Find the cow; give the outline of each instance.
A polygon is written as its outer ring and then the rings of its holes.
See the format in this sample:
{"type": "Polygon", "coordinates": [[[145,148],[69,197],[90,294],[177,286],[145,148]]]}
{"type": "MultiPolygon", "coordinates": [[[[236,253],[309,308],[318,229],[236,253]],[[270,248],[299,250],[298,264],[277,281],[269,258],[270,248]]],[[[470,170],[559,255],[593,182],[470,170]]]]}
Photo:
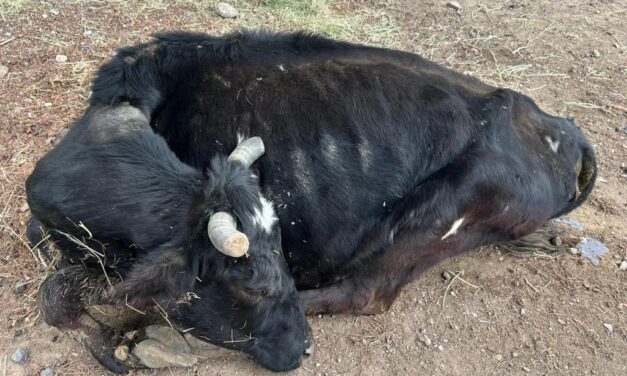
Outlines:
{"type": "Polygon", "coordinates": [[[593,149],[573,120],[549,115],[538,108],[532,99],[520,93],[494,87],[410,53],[343,42],[303,32],[242,31],[220,36],[181,32],[158,33],[151,42],[123,48],[99,70],[93,84],[89,107],[112,106],[127,103],[140,110],[180,161],[201,171],[211,167],[214,156],[227,154],[245,137],[260,136],[268,149],[252,168],[258,177],[260,193],[275,207],[281,234],[282,254],[306,314],[375,314],[388,310],[402,287],[427,268],[444,259],[484,245],[512,241],[533,232],[550,219],[572,211],[584,202],[593,188],[596,176],[596,163],[593,149]]]}
{"type": "Polygon", "coordinates": [[[85,343],[98,360],[111,370],[120,373],[127,371],[127,366],[114,356],[121,339],[118,333],[95,320],[86,309],[97,304],[121,303],[139,311],[155,304],[180,327],[191,328],[194,335],[225,347],[250,353],[261,365],[274,370],[288,370],[297,367],[310,344],[310,331],[292,279],[282,254],[280,230],[272,205],[259,190],[258,177],[248,168],[265,150],[260,138],[244,139],[228,157],[216,155],[209,166],[201,171],[182,163],[169,148],[162,137],[154,133],[142,112],[126,103],[113,106],[92,106],[56,147],[40,160],[26,182],[28,203],[39,227],[44,226],[71,264],[47,278],[38,292],[38,302],[46,323],[65,329],[79,329],[86,335],[85,343]]]}

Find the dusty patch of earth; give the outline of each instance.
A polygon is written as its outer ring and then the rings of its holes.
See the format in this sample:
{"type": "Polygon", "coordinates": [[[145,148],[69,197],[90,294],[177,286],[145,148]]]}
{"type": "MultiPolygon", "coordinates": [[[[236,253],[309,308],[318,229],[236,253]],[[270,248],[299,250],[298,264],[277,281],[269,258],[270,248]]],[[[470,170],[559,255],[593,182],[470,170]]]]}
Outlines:
{"type": "MultiPolygon", "coordinates": [[[[47,273],[25,243],[24,230],[28,212],[22,187],[36,160],[61,136],[63,129],[85,108],[92,73],[117,47],[147,39],[149,33],[169,28],[220,32],[246,25],[296,29],[301,25],[352,40],[416,51],[431,59],[496,85],[517,89],[533,97],[549,113],[574,117],[595,146],[599,164],[599,182],[588,203],[570,215],[585,227],[585,234],[603,240],[610,250],[596,267],[576,256],[516,258],[490,247],[441,263],[407,286],[389,312],[376,316],[327,316],[310,318],[318,349],[294,375],[379,375],[431,374],[435,375],[514,374],[547,375],[627,375],[627,272],[618,270],[618,263],[627,257],[627,133],[615,129],[627,126],[627,55],[627,9],[621,1],[461,1],[461,13],[445,6],[443,1],[416,1],[410,0],[323,2],[323,9],[288,11],[300,3],[288,0],[235,2],[241,13],[237,20],[223,20],[211,11],[212,2],[150,0],[134,6],[121,1],[21,2],[0,2],[0,63],[8,68],[8,74],[0,79],[0,299],[0,370],[6,375],[33,375],[50,366],[59,374],[105,374],[72,337],[42,323],[35,304],[36,289],[47,273]],[[31,357],[23,367],[8,360],[20,345],[28,350],[31,357]],[[450,285],[442,277],[442,271],[463,271],[465,275],[450,285]],[[341,28],[344,19],[347,26],[358,25],[353,31],[341,28]],[[56,55],[66,55],[66,62],[57,62],[56,55]],[[16,286],[25,284],[25,290],[16,294],[16,286]],[[612,333],[602,324],[612,324],[612,333]]],[[[243,356],[236,354],[217,361],[201,363],[193,368],[138,372],[138,374],[261,375],[270,374],[243,356]]]]}

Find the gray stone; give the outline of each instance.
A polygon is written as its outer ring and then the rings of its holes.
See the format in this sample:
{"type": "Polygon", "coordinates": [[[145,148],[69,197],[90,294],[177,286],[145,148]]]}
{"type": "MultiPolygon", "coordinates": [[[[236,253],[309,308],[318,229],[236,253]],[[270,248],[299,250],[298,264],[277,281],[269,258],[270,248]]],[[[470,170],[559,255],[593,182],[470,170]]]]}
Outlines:
{"type": "Polygon", "coordinates": [[[151,368],[178,367],[189,367],[194,365],[197,361],[197,357],[187,351],[187,353],[175,350],[167,347],[163,344],[153,339],[148,339],[141,342],[134,347],[132,351],[133,355],[137,357],[144,366],[151,368]]]}
{"type": "Polygon", "coordinates": [[[22,365],[25,364],[28,360],[29,355],[27,350],[18,347],[11,357],[11,360],[15,363],[22,365]]]}
{"type": "Polygon", "coordinates": [[[40,376],[54,376],[55,373],[54,372],[50,367],[47,367],[40,372],[40,376]]]}
{"type": "Polygon", "coordinates": [[[166,347],[175,351],[184,352],[188,353],[191,351],[190,347],[181,334],[177,331],[169,327],[156,325],[152,325],[145,328],[145,334],[147,338],[156,340],[162,344],[166,347]]]}
{"type": "Polygon", "coordinates": [[[238,16],[239,14],[238,10],[228,3],[221,2],[216,4],[215,8],[215,12],[220,16],[224,18],[234,18],[238,16]]]}
{"type": "Polygon", "coordinates": [[[2,79],[7,76],[7,75],[9,72],[9,70],[7,66],[0,64],[0,79],[2,79]]]}

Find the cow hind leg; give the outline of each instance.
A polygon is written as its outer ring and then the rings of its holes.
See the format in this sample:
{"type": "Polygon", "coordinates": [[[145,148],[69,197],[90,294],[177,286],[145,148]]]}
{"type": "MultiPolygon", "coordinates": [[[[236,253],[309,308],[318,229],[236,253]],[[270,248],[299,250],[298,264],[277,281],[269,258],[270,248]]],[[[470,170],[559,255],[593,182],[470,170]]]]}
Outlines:
{"type": "Polygon", "coordinates": [[[115,373],[125,373],[129,369],[114,357],[114,351],[122,339],[121,335],[115,330],[98,322],[87,312],[86,308],[93,305],[105,304],[110,302],[109,294],[111,290],[106,276],[101,273],[90,272],[81,266],[71,266],[58,271],[48,277],[41,286],[38,293],[38,304],[45,322],[61,329],[72,330],[103,366],[115,373]]]}

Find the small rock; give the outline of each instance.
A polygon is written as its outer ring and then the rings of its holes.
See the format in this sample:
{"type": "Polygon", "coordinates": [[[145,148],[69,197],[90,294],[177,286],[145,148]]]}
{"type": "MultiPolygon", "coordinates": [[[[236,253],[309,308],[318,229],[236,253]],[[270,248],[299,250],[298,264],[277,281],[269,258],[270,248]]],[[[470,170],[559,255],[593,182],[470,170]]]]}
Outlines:
{"type": "Polygon", "coordinates": [[[40,376],[54,376],[55,373],[54,372],[50,367],[47,367],[40,372],[40,376]]]}
{"type": "Polygon", "coordinates": [[[563,244],[562,239],[558,236],[555,237],[551,239],[551,243],[556,246],[561,246],[563,244]]]}
{"type": "Polygon", "coordinates": [[[68,58],[66,55],[58,54],[60,55],[56,55],[55,60],[59,63],[63,63],[67,62],[68,58]]]}
{"type": "Polygon", "coordinates": [[[503,356],[500,354],[498,354],[494,356],[495,359],[500,362],[501,361],[503,360],[503,356]]]}
{"type": "Polygon", "coordinates": [[[239,13],[238,10],[228,3],[221,2],[216,4],[215,8],[215,12],[220,16],[224,18],[233,18],[237,17],[239,13]]]}
{"type": "Polygon", "coordinates": [[[528,373],[529,371],[530,373],[530,368],[529,368],[525,366],[523,366],[522,369],[523,371],[528,373]]]}
{"type": "Polygon", "coordinates": [[[515,358],[519,357],[519,353],[517,352],[512,352],[512,354],[511,354],[513,358],[515,358]]]}
{"type": "Polygon", "coordinates": [[[60,14],[59,10],[55,9],[51,9],[50,12],[53,16],[58,16],[60,14]]]}
{"type": "Polygon", "coordinates": [[[557,321],[558,323],[562,325],[566,325],[566,322],[563,320],[558,318],[557,321]]]}
{"type": "Polygon", "coordinates": [[[129,340],[131,341],[137,338],[139,334],[139,331],[137,330],[133,330],[124,334],[124,337],[129,340]]]}
{"type": "Polygon", "coordinates": [[[570,247],[572,248],[569,248],[569,252],[573,255],[579,255],[579,253],[580,253],[578,249],[574,247],[570,247]]]}
{"type": "Polygon", "coordinates": [[[22,212],[22,213],[27,211],[29,207],[27,202],[26,202],[20,207],[19,211],[22,212]]]}
{"type": "Polygon", "coordinates": [[[424,334],[419,334],[416,338],[426,346],[430,346],[432,342],[430,338],[426,335],[424,334]]]}
{"type": "Polygon", "coordinates": [[[15,286],[14,290],[16,294],[20,294],[24,292],[26,289],[26,284],[19,284],[15,286]]]}
{"type": "Polygon", "coordinates": [[[445,271],[442,273],[442,277],[446,280],[450,280],[451,278],[451,276],[449,272],[445,271]]]}
{"type": "Polygon", "coordinates": [[[459,2],[455,1],[450,1],[446,3],[446,6],[453,9],[457,11],[460,11],[462,7],[459,2]]]}
{"type": "Polygon", "coordinates": [[[616,127],[615,130],[616,132],[627,133],[627,126],[619,126],[621,127],[616,127]]]}
{"type": "Polygon", "coordinates": [[[13,355],[11,356],[11,360],[16,363],[22,365],[23,365],[27,362],[29,354],[28,354],[27,350],[26,350],[22,348],[17,348],[13,355]]]}
{"type": "Polygon", "coordinates": [[[149,368],[180,367],[191,367],[197,362],[197,358],[190,353],[180,352],[165,346],[161,343],[153,339],[148,339],[141,342],[134,347],[132,351],[133,355],[140,359],[142,364],[149,368]]]}
{"type": "Polygon", "coordinates": [[[608,323],[603,323],[603,325],[610,335],[613,331],[613,325],[608,323]]]}
{"type": "Polygon", "coordinates": [[[114,354],[115,358],[121,361],[125,361],[128,359],[129,353],[129,347],[125,345],[121,345],[116,348],[114,354]]]}
{"type": "Polygon", "coordinates": [[[442,352],[444,349],[445,348],[441,345],[438,345],[437,347],[438,351],[442,352]]]}
{"type": "Polygon", "coordinates": [[[2,79],[7,76],[7,75],[9,71],[8,67],[4,65],[0,64],[0,79],[2,79]]]}
{"type": "Polygon", "coordinates": [[[618,265],[619,270],[623,271],[627,271],[627,260],[624,260],[620,262],[619,267],[618,265]]]}
{"type": "Polygon", "coordinates": [[[527,311],[525,310],[527,309],[521,308],[520,310],[520,314],[523,315],[525,315],[527,311]]]}
{"type": "Polygon", "coordinates": [[[594,49],[591,53],[593,57],[597,58],[601,56],[600,52],[599,51],[595,49],[595,51],[594,49]]]}

